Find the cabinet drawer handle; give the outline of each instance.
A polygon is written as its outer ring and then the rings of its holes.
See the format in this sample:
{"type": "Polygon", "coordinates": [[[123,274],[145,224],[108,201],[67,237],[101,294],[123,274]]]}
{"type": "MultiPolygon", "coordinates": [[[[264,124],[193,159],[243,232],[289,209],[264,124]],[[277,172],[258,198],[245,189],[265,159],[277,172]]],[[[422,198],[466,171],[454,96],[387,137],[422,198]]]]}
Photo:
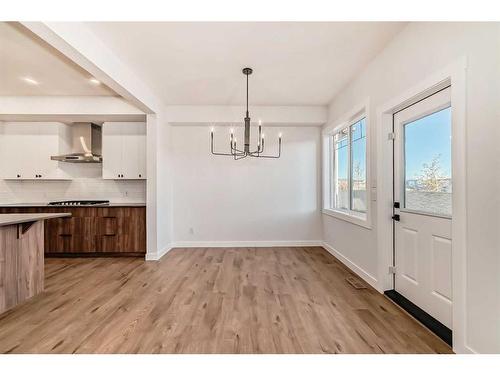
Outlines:
{"type": "Polygon", "coordinates": [[[63,237],[70,237],[73,235],[71,234],[61,234],[58,236],[63,237]]]}
{"type": "Polygon", "coordinates": [[[105,237],[109,237],[116,236],[116,234],[104,234],[105,237]]]}

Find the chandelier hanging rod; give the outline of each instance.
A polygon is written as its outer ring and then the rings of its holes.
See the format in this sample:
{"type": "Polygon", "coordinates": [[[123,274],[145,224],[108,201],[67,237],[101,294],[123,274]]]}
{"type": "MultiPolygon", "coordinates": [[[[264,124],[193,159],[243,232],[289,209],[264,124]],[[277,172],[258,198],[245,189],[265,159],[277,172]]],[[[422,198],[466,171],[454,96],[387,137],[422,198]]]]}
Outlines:
{"type": "Polygon", "coordinates": [[[234,135],[233,129],[231,129],[230,136],[230,153],[216,152],[214,149],[214,128],[211,129],[210,148],[212,154],[222,156],[230,156],[237,160],[244,158],[248,156],[252,157],[271,158],[275,159],[281,157],[281,146],[282,138],[280,132],[278,139],[278,151],[277,155],[264,155],[264,148],[265,144],[264,135],[262,132],[262,127],[261,122],[259,119],[258,138],[257,147],[255,151],[250,151],[250,129],[251,119],[249,115],[248,102],[249,104],[249,75],[252,74],[253,70],[247,67],[241,71],[246,75],[246,115],[244,119],[244,139],[243,150],[238,149],[237,145],[237,141],[234,135]]]}

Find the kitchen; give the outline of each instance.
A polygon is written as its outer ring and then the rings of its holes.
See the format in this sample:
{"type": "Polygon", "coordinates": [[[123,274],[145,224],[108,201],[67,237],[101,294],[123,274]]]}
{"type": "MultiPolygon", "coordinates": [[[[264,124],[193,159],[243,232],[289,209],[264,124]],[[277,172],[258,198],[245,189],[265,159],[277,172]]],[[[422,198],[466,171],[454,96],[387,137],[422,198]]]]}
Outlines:
{"type": "Polygon", "coordinates": [[[146,124],[141,122],[106,122],[98,124],[88,122],[67,124],[54,122],[5,122],[0,125],[0,152],[2,160],[11,160],[0,166],[2,201],[0,213],[46,213],[69,212],[73,217],[49,221],[46,226],[46,255],[145,255],[145,234],[146,124]],[[26,153],[26,149],[38,151],[26,153]]]}
{"type": "Polygon", "coordinates": [[[0,120],[0,313],[9,309],[44,291],[44,259],[50,257],[146,257],[146,115],[113,90],[46,43],[16,23],[0,23],[0,32],[2,71],[0,120]]]}
{"type": "MultiPolygon", "coordinates": [[[[144,256],[146,252],[146,124],[142,122],[26,122],[6,121],[0,124],[0,159],[10,162],[0,164],[0,189],[2,198],[0,206],[0,217],[7,221],[10,217],[29,219],[29,214],[34,214],[33,220],[44,220],[42,241],[44,257],[144,256]]],[[[9,259],[4,253],[2,259],[9,259]]],[[[6,269],[15,267],[6,265],[6,269]]]]}

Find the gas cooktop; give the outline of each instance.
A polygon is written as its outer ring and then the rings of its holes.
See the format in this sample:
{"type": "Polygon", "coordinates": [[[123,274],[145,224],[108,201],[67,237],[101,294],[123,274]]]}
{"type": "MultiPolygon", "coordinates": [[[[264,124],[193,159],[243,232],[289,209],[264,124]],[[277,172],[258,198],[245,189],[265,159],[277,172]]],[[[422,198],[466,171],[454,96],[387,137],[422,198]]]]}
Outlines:
{"type": "Polygon", "coordinates": [[[109,200],[70,200],[66,201],[59,201],[49,202],[48,205],[51,206],[85,206],[102,205],[106,205],[110,203],[109,200]]]}

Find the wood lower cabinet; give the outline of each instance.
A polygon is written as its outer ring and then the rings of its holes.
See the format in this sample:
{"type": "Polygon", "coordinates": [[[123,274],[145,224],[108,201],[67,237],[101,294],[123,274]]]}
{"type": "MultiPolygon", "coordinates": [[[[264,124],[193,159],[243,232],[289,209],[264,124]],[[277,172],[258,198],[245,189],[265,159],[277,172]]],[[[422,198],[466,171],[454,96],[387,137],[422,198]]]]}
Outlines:
{"type": "Polygon", "coordinates": [[[145,224],[146,216],[146,210],[138,211],[136,207],[115,207],[113,208],[100,208],[100,214],[98,224],[98,229],[99,233],[97,247],[102,252],[133,252],[146,253],[146,228],[145,224]]]}
{"type": "Polygon", "coordinates": [[[73,216],[47,220],[45,226],[45,256],[143,256],[146,252],[146,207],[123,207],[32,207],[0,208],[1,213],[69,212],[73,216]]]}

